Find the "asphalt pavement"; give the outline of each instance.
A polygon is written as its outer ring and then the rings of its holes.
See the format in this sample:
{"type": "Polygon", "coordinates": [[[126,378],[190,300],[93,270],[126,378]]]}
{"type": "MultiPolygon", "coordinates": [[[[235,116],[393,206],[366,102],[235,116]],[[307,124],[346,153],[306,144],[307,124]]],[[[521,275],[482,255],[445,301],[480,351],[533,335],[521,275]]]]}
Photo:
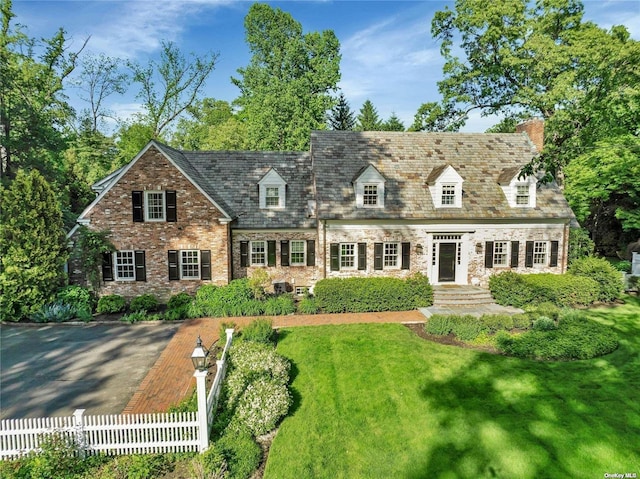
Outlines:
{"type": "Polygon", "coordinates": [[[27,325],[0,324],[0,419],[71,415],[75,409],[86,409],[86,414],[120,414],[123,410],[148,372],[178,329],[179,324],[162,322],[126,324],[91,323],[78,325],[61,324],[27,325]]]}

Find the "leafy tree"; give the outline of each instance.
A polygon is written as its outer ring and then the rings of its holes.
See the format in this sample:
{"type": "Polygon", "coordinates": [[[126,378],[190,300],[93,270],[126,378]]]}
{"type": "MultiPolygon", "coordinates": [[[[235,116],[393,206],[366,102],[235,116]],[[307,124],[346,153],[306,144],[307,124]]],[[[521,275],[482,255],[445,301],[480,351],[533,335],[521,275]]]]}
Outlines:
{"type": "Polygon", "coordinates": [[[195,150],[202,149],[208,138],[212,129],[226,122],[235,116],[232,107],[228,102],[211,98],[206,98],[202,100],[197,101],[186,110],[189,116],[188,118],[182,117],[178,120],[177,127],[172,137],[172,145],[179,149],[195,150]]]}
{"type": "Polygon", "coordinates": [[[367,99],[361,108],[357,117],[356,131],[378,131],[382,130],[382,125],[377,110],[369,99],[367,99]]]}
{"type": "Polygon", "coordinates": [[[159,62],[151,61],[145,66],[132,62],[128,63],[133,73],[133,81],[141,86],[137,96],[142,102],[145,112],[144,117],[146,122],[153,130],[153,138],[157,139],[161,137],[163,131],[183,112],[193,105],[205,84],[206,80],[214,68],[218,55],[214,53],[209,53],[202,57],[192,55],[190,59],[186,58],[173,42],[163,42],[159,62]]]}
{"type": "Polygon", "coordinates": [[[387,121],[382,124],[382,130],[387,131],[405,131],[404,125],[396,115],[394,112],[391,116],[387,121]]]}
{"type": "Polygon", "coordinates": [[[38,310],[53,297],[58,287],[63,285],[65,278],[63,267],[67,259],[66,242],[61,212],[52,189],[43,176],[36,169],[29,172],[18,170],[15,178],[8,187],[0,187],[0,260],[0,317],[6,320],[17,321],[29,316],[38,310]]]}
{"type": "Polygon", "coordinates": [[[151,139],[156,139],[160,141],[164,141],[163,136],[157,136],[154,130],[154,126],[145,121],[144,117],[138,116],[136,120],[125,122],[122,123],[117,133],[116,138],[117,151],[115,168],[123,166],[133,159],[151,139]]]}
{"type": "Polygon", "coordinates": [[[14,15],[11,0],[0,0],[0,10],[2,17],[0,28],[0,136],[1,151],[0,176],[12,178],[19,168],[38,168],[50,178],[54,176],[59,153],[64,149],[64,138],[61,131],[73,112],[63,94],[63,84],[75,68],[78,55],[84,45],[76,52],[69,51],[64,30],[60,29],[52,38],[37,41],[26,36],[20,28],[11,26],[14,15]]]}
{"type": "Polygon", "coordinates": [[[235,117],[233,117],[220,124],[215,126],[210,126],[208,130],[208,135],[201,145],[201,148],[207,150],[248,150],[251,146],[248,139],[248,128],[246,124],[235,117]]]}
{"type": "Polygon", "coordinates": [[[459,112],[450,104],[446,105],[436,102],[429,102],[421,105],[414,117],[414,122],[409,131],[451,132],[458,131],[461,126],[463,126],[466,120],[466,114],[459,112]]]}
{"type": "Polygon", "coordinates": [[[328,119],[329,125],[332,130],[353,130],[355,125],[355,119],[354,114],[351,110],[348,102],[344,94],[340,93],[337,103],[332,109],[328,119]]]}
{"type": "Polygon", "coordinates": [[[246,67],[238,69],[241,78],[232,78],[232,82],[240,89],[241,95],[236,101],[241,108],[241,119],[246,123],[250,149],[279,150],[308,150],[311,129],[326,129],[326,113],[333,103],[330,93],[335,90],[340,77],[339,68],[340,55],[338,39],[332,31],[316,32],[303,34],[301,25],[287,13],[266,4],[255,3],[250,8],[245,20],[246,40],[252,53],[250,64],[246,67]]]}

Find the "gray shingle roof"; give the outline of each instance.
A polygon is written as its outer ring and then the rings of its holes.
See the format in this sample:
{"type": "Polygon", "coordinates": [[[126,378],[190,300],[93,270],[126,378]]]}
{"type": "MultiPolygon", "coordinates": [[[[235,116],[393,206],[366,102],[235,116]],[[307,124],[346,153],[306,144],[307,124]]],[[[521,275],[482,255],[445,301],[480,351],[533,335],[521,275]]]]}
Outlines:
{"type": "Polygon", "coordinates": [[[508,169],[515,171],[529,162],[537,152],[525,134],[381,132],[314,131],[311,136],[311,148],[315,178],[318,218],[329,219],[479,219],[573,219],[573,214],[557,185],[553,183],[537,186],[537,206],[533,208],[514,208],[510,207],[499,184],[500,176],[508,169]],[[373,165],[385,178],[385,207],[381,209],[356,209],[354,191],[351,179],[367,164],[373,165]],[[451,165],[464,180],[462,208],[435,208],[427,183],[440,173],[446,165],[451,165]]]}

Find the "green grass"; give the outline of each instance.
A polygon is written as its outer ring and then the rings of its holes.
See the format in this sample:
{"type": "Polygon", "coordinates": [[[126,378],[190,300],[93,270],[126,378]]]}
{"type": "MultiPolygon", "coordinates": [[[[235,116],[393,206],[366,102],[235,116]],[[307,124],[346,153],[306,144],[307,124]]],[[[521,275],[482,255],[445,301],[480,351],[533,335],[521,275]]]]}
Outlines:
{"type": "Polygon", "coordinates": [[[504,477],[511,478],[604,477],[604,473],[640,472],[640,302],[636,298],[624,306],[590,311],[588,316],[612,326],[619,334],[621,346],[611,355],[585,361],[563,362],[538,362],[505,357],[423,341],[401,325],[348,325],[283,329],[278,350],[293,361],[292,384],[295,401],[290,415],[283,422],[271,448],[264,478],[452,478],[504,477]]]}

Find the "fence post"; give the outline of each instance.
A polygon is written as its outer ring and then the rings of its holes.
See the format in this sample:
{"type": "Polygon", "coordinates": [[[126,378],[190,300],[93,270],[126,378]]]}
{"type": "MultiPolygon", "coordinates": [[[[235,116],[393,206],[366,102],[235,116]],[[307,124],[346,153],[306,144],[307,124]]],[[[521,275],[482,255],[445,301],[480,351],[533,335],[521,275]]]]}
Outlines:
{"type": "Polygon", "coordinates": [[[73,414],[74,422],[75,438],[79,453],[81,458],[84,459],[86,455],[87,446],[84,428],[84,423],[83,416],[86,409],[76,409],[73,414]]]}
{"type": "Polygon", "coordinates": [[[199,439],[199,452],[204,452],[208,448],[209,442],[209,429],[207,409],[206,378],[208,370],[200,371],[199,370],[194,372],[194,376],[196,379],[197,403],[198,422],[200,434],[199,439]]]}

